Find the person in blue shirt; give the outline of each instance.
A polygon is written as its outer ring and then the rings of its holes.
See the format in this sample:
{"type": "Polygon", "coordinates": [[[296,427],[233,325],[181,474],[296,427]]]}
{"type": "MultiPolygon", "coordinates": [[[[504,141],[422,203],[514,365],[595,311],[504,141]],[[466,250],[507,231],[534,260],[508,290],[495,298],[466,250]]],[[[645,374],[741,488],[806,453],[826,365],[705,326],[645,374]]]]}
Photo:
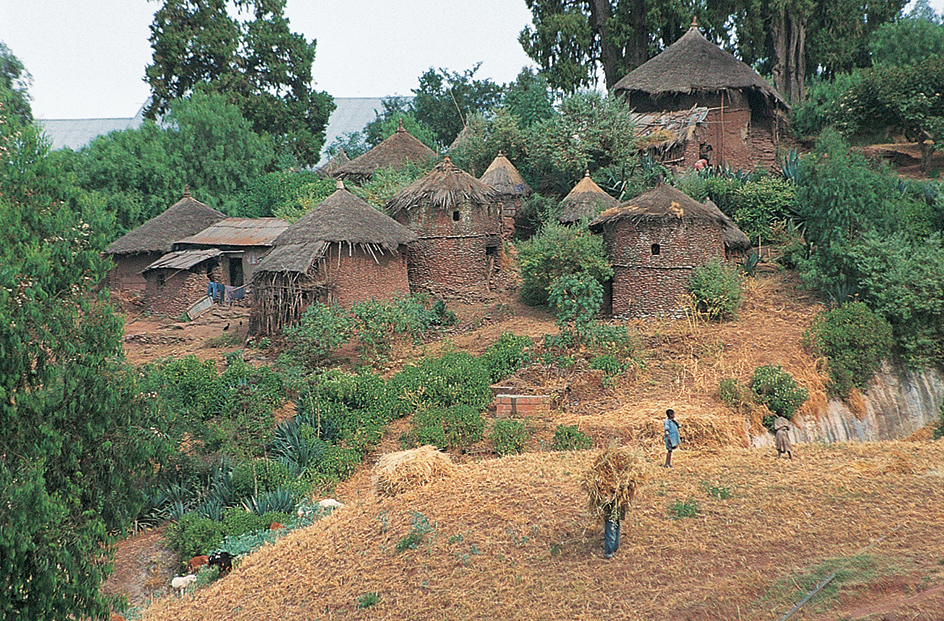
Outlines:
{"type": "Polygon", "coordinates": [[[664,437],[667,453],[665,462],[663,468],[671,468],[671,462],[672,452],[680,445],[680,438],[679,431],[680,425],[675,419],[675,414],[673,408],[666,410],[666,418],[664,422],[664,437]]]}

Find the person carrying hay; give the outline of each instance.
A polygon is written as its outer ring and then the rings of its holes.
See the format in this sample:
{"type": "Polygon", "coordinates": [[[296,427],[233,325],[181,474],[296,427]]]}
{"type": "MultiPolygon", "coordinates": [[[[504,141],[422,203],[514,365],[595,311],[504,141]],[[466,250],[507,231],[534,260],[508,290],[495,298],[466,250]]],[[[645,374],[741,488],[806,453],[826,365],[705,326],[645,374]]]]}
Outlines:
{"type": "Polygon", "coordinates": [[[671,468],[671,461],[672,453],[680,444],[680,424],[675,419],[675,414],[673,409],[666,409],[666,418],[664,422],[664,439],[667,452],[665,462],[663,468],[671,468]]]}
{"type": "Polygon", "coordinates": [[[642,461],[626,448],[611,446],[600,453],[582,477],[581,485],[588,494],[588,507],[593,516],[604,519],[604,559],[612,558],[620,545],[620,523],[638,487],[645,479],[645,473],[642,461]]]}
{"type": "Polygon", "coordinates": [[[778,416],[775,420],[773,426],[775,434],[775,441],[779,460],[785,453],[792,461],[792,449],[789,435],[790,421],[782,416],[778,416]]]}

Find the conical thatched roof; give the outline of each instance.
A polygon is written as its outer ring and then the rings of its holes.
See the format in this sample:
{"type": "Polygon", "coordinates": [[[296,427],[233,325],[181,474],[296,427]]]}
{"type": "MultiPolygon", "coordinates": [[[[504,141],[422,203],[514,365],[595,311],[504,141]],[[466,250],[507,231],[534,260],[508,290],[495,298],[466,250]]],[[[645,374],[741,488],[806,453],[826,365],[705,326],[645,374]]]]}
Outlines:
{"type": "Polygon", "coordinates": [[[344,188],[343,181],[337,180],[337,191],[325,199],[275,239],[273,249],[262,259],[255,273],[287,271],[305,273],[311,264],[323,255],[331,243],[359,245],[373,255],[375,250],[396,252],[400,244],[407,244],[417,239],[415,233],[373,207],[344,188]]]}
{"type": "Polygon", "coordinates": [[[514,166],[500,151],[480,179],[482,182],[489,186],[499,194],[507,196],[524,197],[531,194],[532,190],[514,166]]]}
{"type": "Polygon", "coordinates": [[[316,172],[322,178],[333,176],[337,170],[351,161],[342,147],[325,165],[317,169],[316,172]]]}
{"type": "Polygon", "coordinates": [[[558,221],[565,224],[577,222],[587,217],[593,218],[602,211],[618,206],[618,201],[599,187],[592,179],[588,170],[585,175],[561,202],[561,211],[558,221]]]}
{"type": "Polygon", "coordinates": [[[334,176],[344,179],[349,179],[357,183],[368,180],[376,169],[383,168],[392,168],[399,171],[411,162],[423,162],[436,153],[405,130],[401,119],[399,126],[396,132],[366,153],[339,167],[335,171],[334,176]]]}
{"type": "Polygon", "coordinates": [[[655,100],[665,96],[703,92],[721,91],[727,89],[743,89],[759,93],[768,101],[770,106],[788,109],[788,105],[776,90],[767,83],[756,71],[706,39],[693,24],[686,34],[659,54],[634,70],[617,82],[614,87],[615,92],[633,97],[644,94],[655,100]]]}
{"type": "Polygon", "coordinates": [[[447,155],[444,161],[435,166],[431,172],[414,182],[393,196],[384,208],[390,213],[395,214],[422,205],[431,205],[441,209],[447,209],[466,203],[485,205],[496,202],[498,195],[492,188],[455,166],[447,155]]]}
{"type": "Polygon", "coordinates": [[[615,207],[606,210],[590,223],[590,227],[597,230],[610,223],[626,218],[636,221],[668,221],[677,219],[686,221],[703,220],[709,221],[723,227],[725,217],[715,206],[709,207],[693,199],[676,188],[660,182],[655,187],[640,195],[615,207]]]}
{"type": "Polygon", "coordinates": [[[728,252],[739,253],[744,252],[752,248],[752,244],[750,240],[739,228],[734,221],[720,210],[710,199],[706,199],[705,204],[706,207],[717,212],[723,220],[722,236],[725,247],[728,252]]]}
{"type": "Polygon", "coordinates": [[[280,246],[291,244],[308,243],[316,240],[363,245],[379,246],[387,250],[396,251],[399,245],[409,243],[417,239],[414,232],[373,207],[344,188],[343,184],[339,179],[337,191],[325,199],[276,238],[273,245],[280,246]]]}
{"type": "Polygon", "coordinates": [[[174,242],[197,233],[225,218],[225,215],[190,197],[189,191],[185,191],[184,197],[161,214],[155,217],[108,245],[105,252],[109,254],[133,254],[155,252],[167,253],[171,251],[174,242]]]}

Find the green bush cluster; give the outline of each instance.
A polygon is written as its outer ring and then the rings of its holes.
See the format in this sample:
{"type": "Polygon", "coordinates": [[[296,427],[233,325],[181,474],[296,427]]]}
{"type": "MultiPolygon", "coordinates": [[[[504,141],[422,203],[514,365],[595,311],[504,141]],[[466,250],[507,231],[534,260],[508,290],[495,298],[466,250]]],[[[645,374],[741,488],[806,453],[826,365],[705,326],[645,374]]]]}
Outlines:
{"type": "Polygon", "coordinates": [[[816,357],[826,357],[830,379],[829,392],[844,398],[854,386],[864,390],[874,374],[879,368],[883,359],[888,358],[894,344],[892,328],[888,322],[862,302],[849,302],[817,315],[803,336],[803,343],[816,357]]]}
{"type": "Polygon", "coordinates": [[[447,408],[433,408],[417,411],[413,417],[409,445],[416,446],[431,444],[440,449],[460,450],[468,447],[480,441],[487,425],[480,411],[467,405],[457,405],[447,408]]]}
{"type": "Polygon", "coordinates": [[[438,357],[426,357],[414,364],[407,365],[391,379],[390,384],[400,404],[405,410],[438,407],[446,408],[456,405],[467,405],[479,410],[484,409],[492,400],[490,372],[482,362],[474,356],[465,352],[449,352],[438,357]]]}
{"type": "Polygon", "coordinates": [[[530,436],[529,431],[525,422],[521,420],[507,418],[505,419],[498,419],[494,423],[490,433],[489,438],[495,451],[502,456],[521,453],[524,449],[530,436]]]}
{"type": "Polygon", "coordinates": [[[718,390],[720,399],[726,406],[735,411],[742,412],[753,400],[752,392],[749,388],[745,386],[736,378],[722,378],[719,382],[718,390]]]}
{"type": "Polygon", "coordinates": [[[553,444],[553,449],[557,451],[571,451],[588,449],[592,447],[592,439],[587,435],[580,431],[576,425],[570,426],[561,424],[555,430],[553,444]]]}
{"type": "Polygon", "coordinates": [[[555,222],[547,222],[533,238],[518,245],[520,272],[522,280],[521,293],[522,300],[529,305],[538,306],[547,304],[551,285],[562,276],[584,273],[601,283],[612,277],[613,271],[605,252],[602,237],[591,233],[588,229],[581,227],[568,227],[555,222]]]}
{"type": "MultiPolygon", "coordinates": [[[[766,406],[775,415],[790,419],[809,397],[808,390],[798,384],[794,378],[779,365],[765,365],[756,368],[752,374],[751,387],[756,402],[766,406]]],[[[764,424],[770,428],[774,420],[769,416],[770,420],[765,419],[764,424]]]]}
{"type": "Polygon", "coordinates": [[[496,383],[515,373],[520,367],[527,363],[528,357],[528,351],[532,344],[531,338],[525,335],[520,336],[509,332],[504,332],[495,343],[488,347],[479,359],[488,371],[491,383],[496,383]]]}
{"type": "Polygon", "coordinates": [[[713,259],[709,262],[694,269],[687,289],[691,294],[695,310],[706,315],[709,319],[718,320],[734,318],[741,303],[741,293],[740,278],[735,268],[725,264],[719,259],[713,259]]]}

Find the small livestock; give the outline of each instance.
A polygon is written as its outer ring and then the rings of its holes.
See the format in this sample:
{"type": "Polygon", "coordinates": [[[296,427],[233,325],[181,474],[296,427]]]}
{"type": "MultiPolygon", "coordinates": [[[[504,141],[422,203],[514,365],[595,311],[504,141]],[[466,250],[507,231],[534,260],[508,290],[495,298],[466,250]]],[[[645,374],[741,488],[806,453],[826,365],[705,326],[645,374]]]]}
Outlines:
{"type": "Polygon", "coordinates": [[[789,434],[790,422],[782,416],[778,416],[774,422],[775,442],[779,460],[785,453],[792,461],[792,448],[789,434]]]}
{"type": "Polygon", "coordinates": [[[272,531],[279,530],[284,528],[283,524],[276,522],[274,522],[270,524],[269,530],[272,531]]]}
{"type": "Polygon", "coordinates": [[[171,582],[171,585],[174,590],[178,591],[180,595],[197,580],[196,575],[191,574],[180,577],[174,577],[171,582]]]}
{"type": "Polygon", "coordinates": [[[318,504],[322,508],[330,508],[335,509],[343,507],[345,504],[341,503],[334,499],[329,498],[321,500],[318,504]]]}
{"type": "Polygon", "coordinates": [[[209,556],[208,564],[211,566],[217,566],[219,570],[219,574],[223,575],[230,572],[232,569],[232,561],[234,557],[229,552],[223,551],[217,551],[209,556]]]}
{"type": "Polygon", "coordinates": [[[196,556],[190,559],[187,564],[186,569],[186,574],[195,574],[203,566],[208,564],[209,558],[207,555],[199,555],[201,556],[196,556]]]}

